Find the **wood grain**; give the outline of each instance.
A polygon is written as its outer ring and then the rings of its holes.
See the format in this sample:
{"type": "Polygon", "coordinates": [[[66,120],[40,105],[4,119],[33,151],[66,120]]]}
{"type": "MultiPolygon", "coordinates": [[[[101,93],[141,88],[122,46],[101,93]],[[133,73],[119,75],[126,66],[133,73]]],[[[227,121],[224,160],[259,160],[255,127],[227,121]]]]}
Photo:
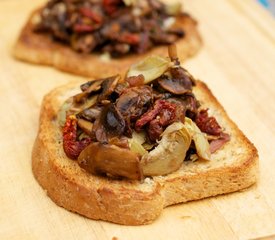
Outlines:
{"type": "Polygon", "coordinates": [[[207,83],[233,119],[259,149],[261,173],[258,184],[246,191],[192,202],[167,208],[159,219],[151,225],[136,227],[121,226],[100,221],[89,220],[58,207],[49,199],[34,179],[31,170],[31,151],[37,128],[40,105],[43,95],[56,86],[69,82],[78,77],[59,72],[47,67],[41,67],[15,61],[10,54],[13,43],[32,9],[42,4],[42,0],[19,0],[0,1],[0,108],[2,114],[0,128],[0,156],[1,160],[0,169],[0,239],[111,239],[116,236],[119,240],[138,239],[253,239],[275,235],[275,153],[274,149],[275,135],[275,21],[257,4],[250,0],[222,0],[214,2],[210,0],[199,0],[185,1],[186,8],[198,19],[204,42],[203,50],[196,57],[184,64],[194,75],[207,83]]]}

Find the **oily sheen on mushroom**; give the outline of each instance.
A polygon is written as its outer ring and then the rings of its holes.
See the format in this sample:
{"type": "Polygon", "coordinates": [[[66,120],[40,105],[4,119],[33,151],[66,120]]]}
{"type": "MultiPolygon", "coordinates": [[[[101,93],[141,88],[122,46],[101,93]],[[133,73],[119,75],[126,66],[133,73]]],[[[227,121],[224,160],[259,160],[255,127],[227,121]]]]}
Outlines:
{"type": "Polygon", "coordinates": [[[192,90],[196,82],[192,76],[181,66],[175,52],[175,46],[169,47],[170,59],[154,56],[149,57],[131,67],[123,80],[119,74],[108,78],[91,81],[81,85],[81,92],[65,102],[59,113],[61,128],[63,135],[63,144],[66,155],[72,159],[77,159],[78,165],[91,174],[99,174],[114,178],[141,179],[145,176],[165,175],[175,171],[181,166],[184,160],[211,160],[211,152],[218,150],[225,142],[229,141],[230,136],[224,132],[214,117],[208,115],[207,109],[202,109],[192,90]]]}

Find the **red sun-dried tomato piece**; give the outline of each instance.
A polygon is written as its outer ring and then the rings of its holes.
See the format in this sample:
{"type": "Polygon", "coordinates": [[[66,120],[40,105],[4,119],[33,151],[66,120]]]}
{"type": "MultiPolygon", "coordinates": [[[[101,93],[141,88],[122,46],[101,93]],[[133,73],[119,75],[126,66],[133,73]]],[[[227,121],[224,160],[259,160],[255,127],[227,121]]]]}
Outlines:
{"type": "Polygon", "coordinates": [[[117,40],[120,42],[132,45],[137,45],[139,44],[141,40],[140,35],[136,33],[125,32],[123,33],[122,34],[118,36],[117,40]]]}
{"type": "MultiPolygon", "coordinates": [[[[165,127],[174,121],[175,121],[176,117],[176,105],[167,101],[163,100],[157,100],[154,105],[152,109],[148,111],[144,114],[141,117],[136,123],[134,128],[138,131],[140,131],[143,126],[150,122],[158,116],[157,123],[158,121],[159,126],[165,127]]],[[[156,122],[155,120],[154,123],[156,122]]]]}
{"type": "Polygon", "coordinates": [[[101,15],[95,11],[92,11],[94,10],[87,8],[83,7],[79,9],[79,12],[84,16],[92,20],[97,23],[101,23],[102,21],[103,20],[101,15]]]}
{"type": "Polygon", "coordinates": [[[120,5],[124,2],[121,0],[103,0],[103,7],[105,11],[109,14],[112,14],[118,10],[119,6],[120,5]]]}
{"type": "Polygon", "coordinates": [[[73,159],[77,159],[82,150],[86,147],[91,143],[91,139],[89,138],[82,138],[84,139],[78,141],[77,138],[77,119],[74,117],[71,116],[67,117],[66,122],[63,128],[63,148],[65,153],[69,158],[73,159]]]}
{"type": "Polygon", "coordinates": [[[215,118],[211,116],[210,118],[208,115],[208,109],[204,109],[199,112],[195,120],[195,121],[197,125],[201,131],[211,135],[215,135],[216,136],[221,134],[222,130],[221,126],[220,126],[215,118]]]}
{"type": "Polygon", "coordinates": [[[75,32],[79,33],[83,33],[90,32],[94,31],[95,29],[93,26],[84,24],[75,24],[73,28],[75,32]]]}

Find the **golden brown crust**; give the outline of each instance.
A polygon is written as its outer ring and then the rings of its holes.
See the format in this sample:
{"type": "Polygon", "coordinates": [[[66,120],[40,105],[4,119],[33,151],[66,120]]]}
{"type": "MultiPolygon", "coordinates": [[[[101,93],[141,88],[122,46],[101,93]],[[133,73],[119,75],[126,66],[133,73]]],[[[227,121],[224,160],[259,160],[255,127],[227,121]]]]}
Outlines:
{"type": "Polygon", "coordinates": [[[47,95],[43,100],[40,118],[40,128],[33,148],[32,161],[33,172],[37,180],[46,191],[50,198],[59,205],[69,210],[93,219],[100,219],[121,224],[132,225],[148,224],[160,215],[164,207],[177,203],[189,201],[236,191],[246,188],[256,182],[258,171],[258,154],[255,147],[229,118],[223,108],[204,83],[198,81],[194,91],[197,97],[201,102],[202,106],[207,106],[220,123],[231,136],[231,140],[221,149],[212,155],[212,161],[185,162],[179,170],[166,176],[158,176],[151,179],[147,178],[143,183],[127,180],[113,180],[89,174],[79,167],[76,162],[67,158],[63,152],[61,132],[57,125],[56,114],[62,102],[68,97],[72,95],[72,89],[77,89],[80,83],[76,82],[56,89],[47,95]]]}
{"type": "MultiPolygon", "coordinates": [[[[60,70],[78,75],[97,78],[98,77],[110,76],[116,72],[125,72],[134,61],[135,63],[146,56],[154,54],[158,55],[167,56],[167,46],[156,47],[145,54],[133,54],[123,58],[116,59],[112,59],[112,61],[108,61],[102,60],[98,54],[81,54],[72,50],[70,47],[54,42],[47,34],[37,34],[32,31],[32,24],[31,20],[32,18],[38,10],[36,10],[31,15],[27,23],[22,30],[16,43],[13,50],[13,55],[20,60],[26,61],[37,64],[50,65],[60,70]]],[[[197,29],[197,24],[195,20],[186,15],[186,16],[181,17],[180,21],[186,34],[186,36],[177,42],[178,52],[182,59],[183,60],[192,56],[198,51],[201,46],[202,42],[197,29]]]]}

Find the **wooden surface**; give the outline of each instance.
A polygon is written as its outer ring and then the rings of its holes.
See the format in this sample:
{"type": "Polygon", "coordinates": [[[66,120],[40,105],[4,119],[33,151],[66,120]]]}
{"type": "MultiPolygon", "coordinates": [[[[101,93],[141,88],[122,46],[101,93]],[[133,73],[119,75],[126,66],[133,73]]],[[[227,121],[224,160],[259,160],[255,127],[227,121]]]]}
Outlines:
{"type": "Polygon", "coordinates": [[[188,203],[167,208],[156,222],[148,226],[130,227],[90,220],[56,206],[47,196],[35,180],[31,171],[31,151],[38,125],[38,116],[42,96],[54,87],[65,83],[78,77],[59,72],[47,67],[35,66],[15,61],[10,54],[15,39],[31,10],[42,3],[42,0],[0,0],[0,107],[1,111],[0,124],[0,239],[111,239],[116,236],[119,240],[138,239],[251,239],[275,235],[275,153],[274,149],[275,137],[275,20],[253,0],[222,0],[218,1],[206,0],[185,0],[186,7],[200,21],[200,29],[204,42],[204,47],[198,56],[184,64],[196,77],[205,80],[233,119],[258,148],[260,157],[260,178],[258,184],[246,191],[188,203]]]}

